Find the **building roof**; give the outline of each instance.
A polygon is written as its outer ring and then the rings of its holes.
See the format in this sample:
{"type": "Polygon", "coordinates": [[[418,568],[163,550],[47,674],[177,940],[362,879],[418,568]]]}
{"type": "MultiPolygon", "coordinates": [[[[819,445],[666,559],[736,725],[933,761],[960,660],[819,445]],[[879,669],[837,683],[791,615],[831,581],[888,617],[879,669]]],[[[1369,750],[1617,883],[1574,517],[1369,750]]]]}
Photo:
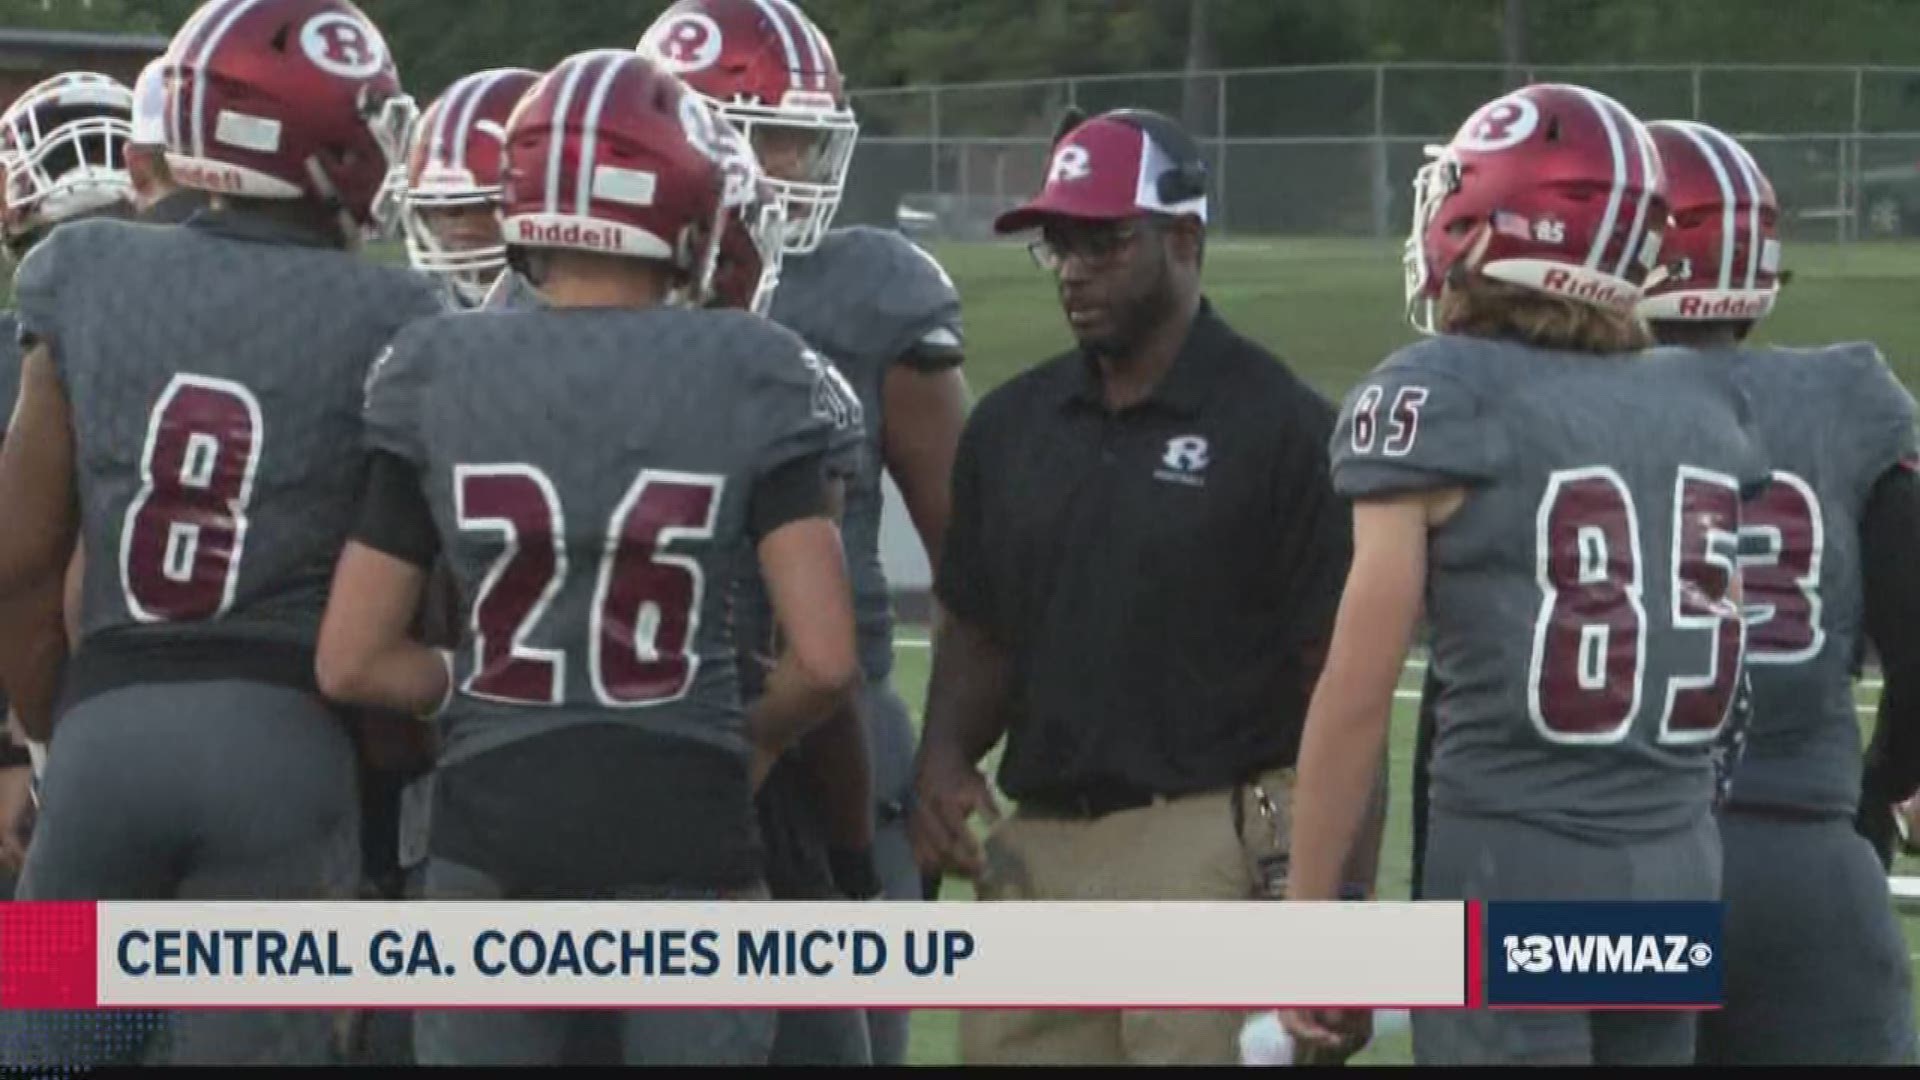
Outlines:
{"type": "Polygon", "coordinates": [[[167,48],[170,38],[160,35],[111,33],[67,30],[0,28],[0,48],[23,48],[49,50],[121,51],[159,54],[167,48]]]}

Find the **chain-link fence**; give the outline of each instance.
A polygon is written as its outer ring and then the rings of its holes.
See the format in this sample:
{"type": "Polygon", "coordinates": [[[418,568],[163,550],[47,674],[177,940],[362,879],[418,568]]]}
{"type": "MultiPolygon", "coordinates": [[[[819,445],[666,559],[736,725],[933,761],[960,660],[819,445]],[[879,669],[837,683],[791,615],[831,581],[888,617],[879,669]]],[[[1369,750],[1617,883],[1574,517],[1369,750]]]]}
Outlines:
{"type": "Polygon", "coordinates": [[[1411,180],[1428,144],[1444,142],[1474,108],[1509,87],[1532,81],[1572,81],[1607,92],[1644,119],[1693,118],[1720,126],[1747,144],[1777,187],[1789,237],[1846,240],[1920,233],[1920,67],[1720,66],[1598,66],[1508,68],[1500,65],[1390,64],[1320,66],[1002,82],[869,91],[853,95],[863,131],[842,220],[896,225],[916,233],[959,239],[988,236],[992,215],[1032,193],[1043,177],[1048,141],[1061,111],[1071,103],[1093,112],[1125,106],[1154,108],[1182,119],[1212,159],[1215,231],[1244,234],[1389,236],[1406,228],[1411,180]]]}

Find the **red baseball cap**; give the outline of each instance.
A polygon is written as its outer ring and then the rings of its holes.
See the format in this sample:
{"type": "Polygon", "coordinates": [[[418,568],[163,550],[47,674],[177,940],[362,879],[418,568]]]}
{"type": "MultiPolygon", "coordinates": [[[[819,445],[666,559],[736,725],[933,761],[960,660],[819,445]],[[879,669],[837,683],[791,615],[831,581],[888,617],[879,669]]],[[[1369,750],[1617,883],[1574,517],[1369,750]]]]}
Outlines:
{"type": "Polygon", "coordinates": [[[994,223],[995,232],[1004,234],[1040,227],[1048,217],[1059,216],[1089,220],[1118,220],[1149,212],[1196,216],[1204,223],[1207,218],[1207,167],[1196,142],[1172,120],[1153,111],[1128,109],[1101,114],[1073,127],[1053,148],[1046,182],[1040,193],[1027,203],[1001,214],[994,223]]]}

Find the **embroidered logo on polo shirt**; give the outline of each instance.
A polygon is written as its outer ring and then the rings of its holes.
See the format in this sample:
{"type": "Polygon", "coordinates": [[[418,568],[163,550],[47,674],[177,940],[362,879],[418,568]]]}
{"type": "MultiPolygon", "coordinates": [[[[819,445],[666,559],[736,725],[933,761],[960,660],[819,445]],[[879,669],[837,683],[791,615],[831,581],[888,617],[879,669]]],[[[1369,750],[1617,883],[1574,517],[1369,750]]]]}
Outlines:
{"type": "Polygon", "coordinates": [[[1162,467],[1155,470],[1154,477],[1159,480],[1199,487],[1205,484],[1204,473],[1210,462],[1209,444],[1205,437],[1188,435],[1171,438],[1162,457],[1162,467]]]}

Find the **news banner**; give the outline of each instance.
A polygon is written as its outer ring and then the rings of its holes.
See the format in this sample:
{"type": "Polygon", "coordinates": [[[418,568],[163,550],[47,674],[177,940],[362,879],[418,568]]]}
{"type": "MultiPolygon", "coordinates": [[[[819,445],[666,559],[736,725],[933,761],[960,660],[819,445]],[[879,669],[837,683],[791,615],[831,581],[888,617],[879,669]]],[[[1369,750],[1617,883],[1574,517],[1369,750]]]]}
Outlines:
{"type": "Polygon", "coordinates": [[[429,902],[81,902],[0,904],[0,1008],[605,1008],[768,1007],[1273,1009],[1288,1006],[1400,1008],[1712,1008],[1722,999],[1719,903],[1496,903],[1427,901],[1350,903],[1050,902],[961,905],[933,903],[429,902]]]}

